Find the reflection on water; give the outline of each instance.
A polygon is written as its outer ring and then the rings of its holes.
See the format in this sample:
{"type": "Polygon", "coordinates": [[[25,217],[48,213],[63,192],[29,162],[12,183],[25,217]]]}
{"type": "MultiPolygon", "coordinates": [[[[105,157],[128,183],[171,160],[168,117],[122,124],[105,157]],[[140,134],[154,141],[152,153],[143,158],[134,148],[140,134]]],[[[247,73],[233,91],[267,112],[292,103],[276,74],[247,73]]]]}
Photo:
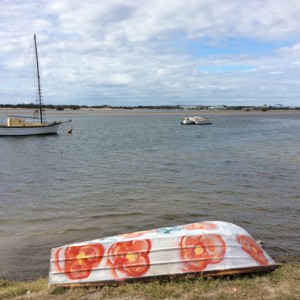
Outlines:
{"type": "Polygon", "coordinates": [[[266,242],[265,248],[271,256],[287,255],[299,255],[300,239],[299,235],[300,153],[300,114],[212,114],[213,126],[180,126],[181,113],[132,112],[99,112],[79,113],[72,115],[74,130],[72,135],[62,133],[57,136],[15,138],[1,138],[0,157],[1,161],[0,210],[0,254],[2,258],[0,265],[0,276],[15,279],[27,279],[48,275],[50,248],[73,242],[78,242],[132,231],[177,225],[207,220],[218,220],[232,222],[243,227],[255,238],[266,242]]]}

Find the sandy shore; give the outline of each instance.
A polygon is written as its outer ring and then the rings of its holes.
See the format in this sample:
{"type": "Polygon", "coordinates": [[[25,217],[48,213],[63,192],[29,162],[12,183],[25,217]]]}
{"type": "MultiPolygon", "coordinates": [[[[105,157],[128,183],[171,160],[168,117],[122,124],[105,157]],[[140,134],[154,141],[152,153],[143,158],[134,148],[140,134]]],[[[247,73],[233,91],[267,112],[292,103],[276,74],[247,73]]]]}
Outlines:
{"type": "MultiPolygon", "coordinates": [[[[55,109],[46,109],[46,114],[49,115],[55,114],[56,115],[65,116],[83,114],[88,114],[99,115],[108,114],[115,115],[113,114],[122,115],[178,115],[182,117],[185,116],[196,116],[231,115],[246,115],[244,116],[259,115],[263,116],[272,115],[300,115],[300,110],[269,110],[265,112],[260,110],[253,110],[249,111],[241,110],[175,110],[153,109],[129,109],[95,108],[81,108],[76,110],[70,109],[66,109],[62,111],[58,111],[55,109]]],[[[10,108],[0,108],[0,116],[10,114],[18,115],[19,114],[32,115],[32,109],[20,109],[14,110],[10,108]]]]}

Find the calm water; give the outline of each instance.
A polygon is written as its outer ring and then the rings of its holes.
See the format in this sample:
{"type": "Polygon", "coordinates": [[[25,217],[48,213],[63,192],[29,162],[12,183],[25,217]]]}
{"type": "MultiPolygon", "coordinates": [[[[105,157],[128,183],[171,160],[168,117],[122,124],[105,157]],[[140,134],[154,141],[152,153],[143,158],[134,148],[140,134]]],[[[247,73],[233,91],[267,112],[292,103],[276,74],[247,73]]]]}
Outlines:
{"type": "Polygon", "coordinates": [[[214,124],[207,126],[180,126],[180,118],[185,114],[178,112],[171,113],[130,111],[126,112],[98,112],[76,113],[72,115],[74,131],[72,135],[67,135],[65,130],[56,136],[13,138],[1,138],[0,157],[0,276],[12,279],[30,279],[48,275],[50,248],[73,242],[78,242],[132,231],[176,225],[207,220],[218,220],[231,222],[243,227],[255,238],[265,241],[265,248],[271,256],[292,255],[299,257],[300,237],[300,113],[277,113],[209,114],[214,124]]]}

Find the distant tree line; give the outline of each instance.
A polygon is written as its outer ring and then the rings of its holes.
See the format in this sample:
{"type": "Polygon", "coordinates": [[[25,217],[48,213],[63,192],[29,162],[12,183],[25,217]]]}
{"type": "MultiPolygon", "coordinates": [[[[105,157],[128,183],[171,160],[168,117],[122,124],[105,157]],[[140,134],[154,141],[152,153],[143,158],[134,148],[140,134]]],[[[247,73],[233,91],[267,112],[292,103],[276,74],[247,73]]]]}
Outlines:
{"type": "Polygon", "coordinates": [[[296,110],[300,110],[300,107],[296,107],[284,106],[280,107],[276,106],[228,106],[227,109],[230,110],[261,110],[265,111],[270,110],[292,110],[290,109],[296,110]]]}
{"type": "MultiPolygon", "coordinates": [[[[82,108],[86,108],[103,109],[107,108],[114,109],[129,109],[127,110],[136,109],[183,109],[182,107],[178,105],[174,106],[162,105],[164,106],[120,106],[100,105],[93,106],[79,105],[58,105],[46,104],[48,105],[43,105],[44,108],[49,109],[63,110],[64,109],[71,109],[76,110],[82,108]]],[[[25,108],[29,109],[36,108],[38,104],[32,103],[28,103],[30,104],[18,104],[14,105],[10,104],[0,104],[0,108],[25,108]]]]}
{"type": "MultiPolygon", "coordinates": [[[[18,104],[14,105],[10,104],[0,104],[0,108],[25,108],[32,109],[37,107],[39,105],[32,103],[28,103],[30,104],[18,104]]],[[[67,109],[72,109],[77,110],[75,109],[79,109],[83,106],[75,105],[56,105],[46,104],[48,105],[43,105],[44,108],[51,109],[57,109],[61,108],[64,109],[69,108],[67,109]]]]}
{"type": "MultiPolygon", "coordinates": [[[[142,106],[144,105],[134,106],[121,106],[99,105],[95,106],[79,105],[56,105],[48,104],[43,106],[44,108],[49,109],[63,110],[66,109],[76,110],[81,108],[92,109],[103,109],[107,108],[112,109],[125,109],[129,110],[136,109],[152,109],[175,110],[181,110],[185,109],[192,110],[217,109],[232,110],[265,110],[263,111],[270,110],[300,110],[300,107],[278,106],[280,105],[272,106],[266,106],[268,105],[260,106],[224,106],[226,105],[220,106],[206,106],[200,105],[196,106],[178,105],[151,105],[142,106]]],[[[32,109],[38,106],[34,103],[27,104],[18,104],[14,105],[10,104],[0,104],[0,108],[23,108],[32,109]]]]}

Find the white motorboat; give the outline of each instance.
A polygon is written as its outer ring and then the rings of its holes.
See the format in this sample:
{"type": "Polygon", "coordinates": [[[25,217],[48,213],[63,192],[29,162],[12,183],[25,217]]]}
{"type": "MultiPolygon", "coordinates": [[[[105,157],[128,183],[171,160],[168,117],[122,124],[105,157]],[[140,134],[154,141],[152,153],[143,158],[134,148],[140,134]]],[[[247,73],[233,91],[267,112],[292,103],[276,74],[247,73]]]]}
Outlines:
{"type": "Polygon", "coordinates": [[[183,125],[207,125],[212,124],[212,121],[206,118],[198,116],[194,116],[196,117],[186,117],[182,118],[181,123],[183,125]]]}

